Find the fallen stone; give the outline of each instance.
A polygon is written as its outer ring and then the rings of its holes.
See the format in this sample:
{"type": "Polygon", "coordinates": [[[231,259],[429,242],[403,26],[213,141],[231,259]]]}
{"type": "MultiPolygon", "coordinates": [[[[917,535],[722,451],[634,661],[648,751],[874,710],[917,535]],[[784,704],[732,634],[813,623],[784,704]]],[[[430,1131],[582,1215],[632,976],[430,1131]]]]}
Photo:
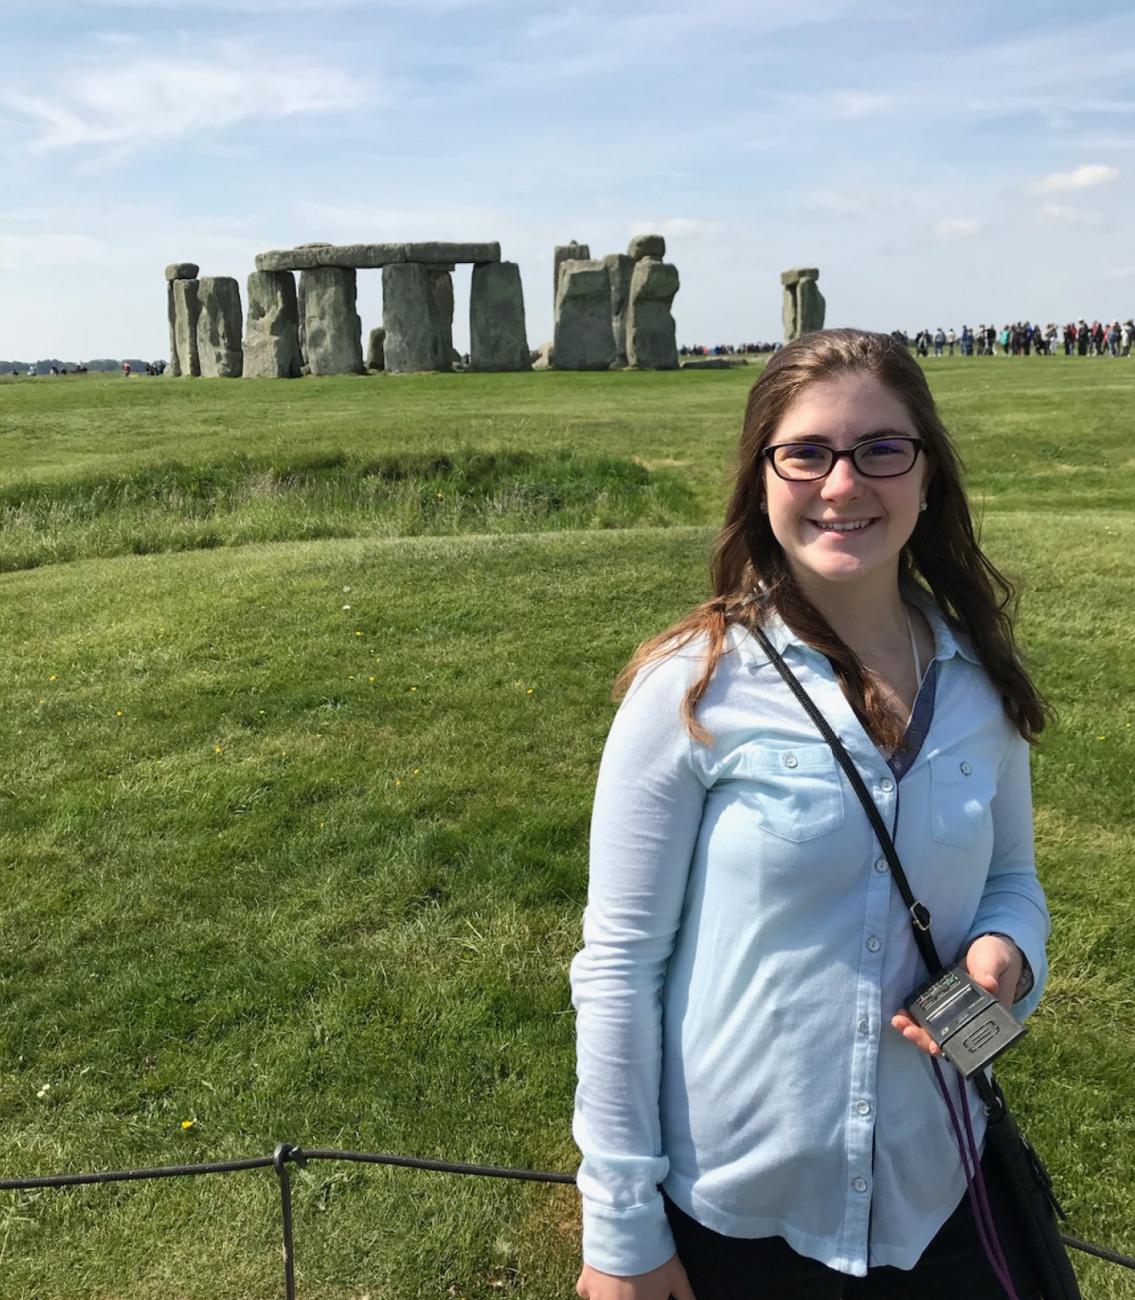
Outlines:
{"type": "Polygon", "coordinates": [[[232,277],[203,277],[197,281],[198,286],[199,312],[196,333],[201,377],[232,378],[240,377],[243,371],[242,314],[238,282],[232,277]]]}
{"type": "Polygon", "coordinates": [[[608,269],[610,278],[610,307],[616,354],[614,365],[621,368],[628,366],[627,343],[627,316],[630,288],[635,262],[631,255],[613,254],[605,256],[603,260],[608,269]]]}
{"type": "Polygon", "coordinates": [[[385,370],[391,373],[435,371],[448,367],[450,355],[441,353],[441,328],[429,273],[421,262],[387,265],[382,274],[383,298],[383,316],[385,331],[385,370]]]}
{"type": "Polygon", "coordinates": [[[369,333],[368,337],[366,366],[369,371],[383,371],[385,367],[384,352],[384,345],[386,333],[384,327],[374,327],[369,333]]]}
{"type": "Polygon", "coordinates": [[[630,366],[641,369],[674,369],[678,367],[675,323],[670,309],[673,298],[680,286],[677,267],[652,258],[644,258],[636,263],[631,283],[627,325],[627,353],[630,366]]]}
{"type": "Polygon", "coordinates": [[[554,364],[554,344],[551,340],[541,345],[532,363],[532,370],[546,370],[552,368],[554,364]]]}
{"type": "Polygon", "coordinates": [[[356,308],[357,278],[354,269],[333,266],[326,266],[303,271],[298,298],[302,303],[302,346],[306,373],[313,375],[358,374],[364,371],[361,337],[361,323],[356,308]]]}
{"type": "Polygon", "coordinates": [[[557,301],[559,289],[559,278],[560,268],[565,260],[589,260],[591,256],[589,245],[580,244],[573,240],[569,244],[554,247],[554,256],[553,301],[557,301]]]}
{"type": "Polygon", "coordinates": [[[615,361],[615,344],[610,312],[610,276],[608,268],[602,260],[582,260],[568,259],[561,264],[556,308],[554,345],[556,368],[568,370],[607,370],[615,361]]]}
{"type": "Polygon", "coordinates": [[[628,246],[627,254],[635,262],[647,257],[659,260],[664,259],[666,249],[665,238],[658,234],[641,234],[633,237],[628,246]]]}
{"type": "Polygon", "coordinates": [[[475,265],[472,275],[470,301],[471,369],[478,371],[528,371],[531,367],[527,339],[522,284],[518,264],[510,262],[475,265]]]}
{"type": "Polygon", "coordinates": [[[302,374],[302,359],[300,347],[298,303],[294,275],[290,272],[253,272],[249,274],[247,282],[247,312],[244,343],[244,378],[296,378],[302,374]]]}
{"type": "Polygon", "coordinates": [[[168,264],[165,269],[165,279],[170,282],[180,279],[196,279],[200,270],[198,264],[187,262],[168,264]]]}
{"type": "Polygon", "coordinates": [[[200,376],[201,372],[197,344],[197,329],[199,313],[198,279],[180,279],[172,282],[175,322],[176,355],[179,373],[184,376],[200,376]]]}
{"type": "Polygon", "coordinates": [[[454,295],[452,277],[448,271],[428,271],[433,295],[438,317],[440,357],[441,361],[440,369],[447,370],[452,369],[452,355],[454,351],[452,340],[452,331],[454,308],[454,295]]]}

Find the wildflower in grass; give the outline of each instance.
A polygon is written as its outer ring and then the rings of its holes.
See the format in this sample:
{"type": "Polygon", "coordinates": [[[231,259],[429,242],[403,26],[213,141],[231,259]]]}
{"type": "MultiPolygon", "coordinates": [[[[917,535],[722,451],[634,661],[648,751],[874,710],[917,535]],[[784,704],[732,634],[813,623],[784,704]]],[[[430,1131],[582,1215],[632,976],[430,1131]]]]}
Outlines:
{"type": "Polygon", "coordinates": [[[526,693],[531,696],[534,692],[534,688],[529,687],[526,693]]]}
{"type": "Polygon", "coordinates": [[[49,677],[49,681],[52,682],[58,680],[58,674],[51,674],[49,677]]]}
{"type": "Polygon", "coordinates": [[[351,591],[351,587],[349,585],[345,585],[342,589],[343,593],[348,593],[351,591]]]}
{"type": "Polygon", "coordinates": [[[180,1126],[183,1131],[193,1128],[197,1122],[195,1118],[181,1120],[180,1126]]]}
{"type": "Polygon", "coordinates": [[[416,692],[418,688],[417,687],[416,685],[411,685],[408,689],[412,692],[416,692]]]}
{"type": "Polygon", "coordinates": [[[120,710],[116,710],[116,717],[124,717],[124,710],[118,709],[120,710]]]}
{"type": "Polygon", "coordinates": [[[214,753],[219,755],[223,753],[222,747],[214,745],[214,753]]]}
{"type": "Polygon", "coordinates": [[[348,612],[352,609],[350,604],[344,604],[341,608],[343,612],[348,612]]]}
{"type": "Polygon", "coordinates": [[[51,1083],[45,1083],[37,1092],[37,1098],[45,1098],[51,1089],[51,1083]]]}
{"type": "Polygon", "coordinates": [[[364,633],[360,630],[356,630],[354,634],[357,637],[362,637],[364,633]]]}
{"type": "Polygon", "coordinates": [[[399,787],[402,783],[402,780],[399,778],[394,778],[394,784],[399,787]]]}
{"type": "Polygon", "coordinates": [[[376,681],[376,677],[371,675],[368,679],[369,683],[374,684],[376,681]]]}
{"type": "Polygon", "coordinates": [[[412,774],[416,776],[420,774],[421,769],[419,768],[414,768],[412,774]]]}
{"type": "Polygon", "coordinates": [[[1097,735],[1096,738],[1097,741],[1105,741],[1108,737],[1105,735],[1097,735]]]}
{"type": "Polygon", "coordinates": [[[37,701],[38,704],[42,704],[46,702],[44,697],[39,697],[37,701]]]}

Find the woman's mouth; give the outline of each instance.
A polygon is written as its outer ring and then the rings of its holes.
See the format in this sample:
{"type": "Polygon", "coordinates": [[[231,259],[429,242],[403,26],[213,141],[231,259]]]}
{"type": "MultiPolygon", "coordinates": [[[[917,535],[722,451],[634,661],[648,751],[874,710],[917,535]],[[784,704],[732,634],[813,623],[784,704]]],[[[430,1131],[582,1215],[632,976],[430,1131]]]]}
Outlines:
{"type": "Polygon", "coordinates": [[[808,520],[818,531],[828,534],[845,535],[862,533],[876,522],[876,518],[844,521],[826,521],[808,520]]]}

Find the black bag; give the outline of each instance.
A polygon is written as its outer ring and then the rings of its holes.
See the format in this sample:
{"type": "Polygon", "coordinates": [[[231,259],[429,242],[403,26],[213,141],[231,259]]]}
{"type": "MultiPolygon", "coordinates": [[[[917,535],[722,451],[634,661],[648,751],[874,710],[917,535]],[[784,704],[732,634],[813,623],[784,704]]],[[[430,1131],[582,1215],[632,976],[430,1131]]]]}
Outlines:
{"type": "MultiPolygon", "coordinates": [[[[979,1072],[974,1078],[987,1112],[986,1144],[1005,1188],[1006,1208],[1013,1215],[1031,1251],[1036,1280],[1043,1300],[1083,1300],[1055,1216],[1066,1217],[1053,1192],[1051,1179],[1039,1156],[1020,1132],[1008,1109],[1000,1086],[979,1072]]],[[[930,975],[943,968],[930,934],[931,915],[925,905],[914,898],[889,833],[852,760],[836,734],[762,630],[756,626],[754,634],[768,658],[826,740],[862,804],[909,911],[914,938],[930,975]]]]}

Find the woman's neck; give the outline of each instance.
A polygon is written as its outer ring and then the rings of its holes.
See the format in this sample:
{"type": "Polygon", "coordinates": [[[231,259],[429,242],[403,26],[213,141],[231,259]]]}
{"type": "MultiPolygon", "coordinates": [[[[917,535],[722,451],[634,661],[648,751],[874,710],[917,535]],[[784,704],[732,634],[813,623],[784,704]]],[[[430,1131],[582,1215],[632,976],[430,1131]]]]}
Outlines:
{"type": "Polygon", "coordinates": [[[880,574],[875,582],[835,583],[799,583],[808,600],[824,618],[839,638],[862,660],[870,660],[893,649],[898,639],[908,643],[910,634],[906,610],[895,574],[880,574]]]}

